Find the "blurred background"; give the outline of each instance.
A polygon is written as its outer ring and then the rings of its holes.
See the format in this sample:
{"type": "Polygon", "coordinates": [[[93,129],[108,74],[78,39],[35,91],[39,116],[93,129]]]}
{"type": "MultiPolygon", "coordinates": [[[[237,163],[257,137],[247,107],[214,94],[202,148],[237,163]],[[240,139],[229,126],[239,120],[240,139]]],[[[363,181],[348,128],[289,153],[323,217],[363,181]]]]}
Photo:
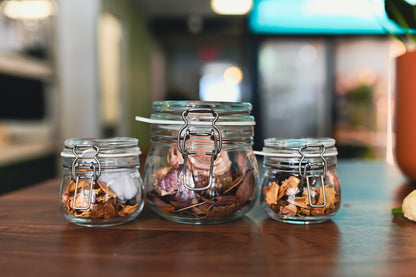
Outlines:
{"type": "Polygon", "coordinates": [[[9,0],[0,2],[0,154],[0,194],[57,176],[61,167],[60,153],[67,137],[83,137],[133,136],[137,138],[145,156],[150,146],[150,126],[134,121],[136,115],[148,117],[152,112],[152,102],[158,100],[250,101],[253,105],[253,114],[256,118],[255,149],[261,149],[265,137],[283,137],[330,136],[336,139],[340,158],[359,158],[383,160],[393,164],[394,72],[394,58],[405,51],[403,45],[386,34],[392,27],[385,17],[384,0],[120,0],[9,0]]]}

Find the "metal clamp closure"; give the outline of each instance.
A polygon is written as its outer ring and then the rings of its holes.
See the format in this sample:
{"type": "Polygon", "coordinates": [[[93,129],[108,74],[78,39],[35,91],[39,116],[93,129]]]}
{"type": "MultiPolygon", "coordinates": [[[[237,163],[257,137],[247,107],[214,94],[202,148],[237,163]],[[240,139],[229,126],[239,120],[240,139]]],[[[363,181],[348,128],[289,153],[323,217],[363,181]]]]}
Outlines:
{"type": "Polygon", "coordinates": [[[74,145],[73,149],[73,153],[76,157],[72,163],[72,179],[75,180],[75,187],[73,203],[73,208],[77,210],[88,210],[91,206],[93,194],[93,187],[95,183],[101,174],[101,165],[97,157],[100,151],[99,147],[95,146],[90,146],[74,145]],[[78,206],[76,204],[76,197],[77,199],[79,180],[82,179],[88,179],[83,176],[77,175],[76,172],[80,168],[85,168],[92,169],[92,174],[90,180],[90,186],[88,196],[88,204],[86,207],[78,206]],[[77,150],[83,148],[87,148],[80,157],[78,154],[77,150]],[[94,152],[95,153],[89,153],[94,152]]]}
{"type": "Polygon", "coordinates": [[[308,195],[309,205],[314,208],[325,207],[326,205],[325,180],[327,172],[327,162],[324,156],[325,150],[326,150],[324,145],[306,145],[299,148],[299,152],[301,156],[302,156],[298,167],[300,176],[302,177],[302,180],[306,180],[307,190],[308,195]],[[310,178],[316,178],[320,181],[322,189],[323,197],[323,204],[318,205],[316,204],[312,204],[312,200],[310,188],[310,178]],[[312,163],[308,161],[303,167],[302,171],[302,164],[305,159],[304,151],[308,148],[319,148],[321,161],[312,163]],[[322,168],[322,174],[317,175],[309,174],[307,173],[312,169],[314,170],[322,168]]]}
{"type": "Polygon", "coordinates": [[[178,149],[181,153],[184,161],[183,182],[185,187],[189,190],[199,191],[208,189],[211,187],[214,175],[214,162],[216,159],[222,148],[222,137],[220,129],[215,125],[219,117],[219,113],[209,108],[190,108],[182,113],[182,118],[185,122],[183,126],[179,129],[177,139],[177,145],[178,149]],[[205,154],[211,156],[210,163],[209,180],[208,184],[204,187],[199,188],[195,187],[190,187],[187,183],[186,178],[187,162],[188,156],[197,153],[194,151],[189,151],[186,147],[186,143],[192,136],[199,136],[197,137],[209,136],[211,141],[213,141],[213,145],[214,149],[210,152],[206,152],[205,154]],[[211,130],[208,132],[191,132],[189,129],[189,121],[187,117],[189,113],[210,113],[214,116],[211,122],[211,130]]]}

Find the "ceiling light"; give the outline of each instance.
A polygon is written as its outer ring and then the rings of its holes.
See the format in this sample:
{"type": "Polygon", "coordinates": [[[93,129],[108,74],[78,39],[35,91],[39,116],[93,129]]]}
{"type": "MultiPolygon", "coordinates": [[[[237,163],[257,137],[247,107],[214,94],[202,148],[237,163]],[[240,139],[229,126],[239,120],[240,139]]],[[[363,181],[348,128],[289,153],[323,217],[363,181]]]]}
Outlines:
{"type": "Polygon", "coordinates": [[[45,19],[49,17],[55,13],[55,5],[51,1],[45,0],[24,0],[20,1],[14,0],[9,1],[4,1],[2,7],[4,14],[8,17],[13,19],[26,20],[40,20],[45,19]]]}
{"type": "Polygon", "coordinates": [[[211,0],[211,7],[214,12],[218,14],[229,15],[243,15],[248,13],[251,9],[253,4],[253,0],[211,0]]]}
{"type": "Polygon", "coordinates": [[[224,73],[224,80],[232,84],[239,84],[241,81],[243,77],[243,75],[241,69],[235,66],[231,66],[226,69],[224,73]]]}

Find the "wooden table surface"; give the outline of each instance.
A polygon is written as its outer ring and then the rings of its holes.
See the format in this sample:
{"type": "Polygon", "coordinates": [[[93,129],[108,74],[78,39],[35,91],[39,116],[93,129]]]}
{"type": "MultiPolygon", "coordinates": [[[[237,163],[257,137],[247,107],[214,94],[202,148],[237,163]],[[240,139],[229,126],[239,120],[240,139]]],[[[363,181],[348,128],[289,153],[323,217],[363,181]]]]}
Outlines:
{"type": "Polygon", "coordinates": [[[58,195],[59,180],[53,180],[0,197],[0,276],[196,276],[416,276],[416,224],[401,218],[392,218],[391,208],[400,204],[403,198],[412,188],[396,168],[380,162],[340,161],[338,169],[342,188],[342,206],[338,214],[330,222],[313,225],[295,225],[280,223],[267,218],[258,204],[244,217],[231,223],[199,226],[179,224],[163,220],[146,207],[136,220],[124,225],[106,228],[91,228],[81,227],[68,223],[60,213],[58,195]]]}

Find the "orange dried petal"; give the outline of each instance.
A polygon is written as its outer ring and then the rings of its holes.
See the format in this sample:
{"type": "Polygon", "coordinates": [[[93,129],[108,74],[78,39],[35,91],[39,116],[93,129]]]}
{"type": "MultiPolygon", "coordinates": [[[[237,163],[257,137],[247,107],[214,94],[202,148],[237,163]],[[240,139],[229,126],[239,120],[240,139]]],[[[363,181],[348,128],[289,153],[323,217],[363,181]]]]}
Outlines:
{"type": "Polygon", "coordinates": [[[102,182],[98,182],[98,184],[102,189],[105,193],[112,197],[116,198],[117,196],[106,184],[102,182]]]}
{"type": "Polygon", "coordinates": [[[309,201],[307,196],[301,196],[303,197],[299,197],[289,198],[287,201],[292,204],[298,206],[302,208],[308,208],[309,206],[309,201]]]}
{"type": "Polygon", "coordinates": [[[276,182],[273,182],[270,186],[266,187],[263,190],[264,195],[265,193],[265,200],[266,202],[269,206],[277,202],[278,198],[279,186],[276,182]]]}
{"type": "Polygon", "coordinates": [[[129,205],[117,204],[117,211],[118,215],[124,217],[132,214],[137,210],[139,203],[134,204],[136,205],[129,205]]]}

